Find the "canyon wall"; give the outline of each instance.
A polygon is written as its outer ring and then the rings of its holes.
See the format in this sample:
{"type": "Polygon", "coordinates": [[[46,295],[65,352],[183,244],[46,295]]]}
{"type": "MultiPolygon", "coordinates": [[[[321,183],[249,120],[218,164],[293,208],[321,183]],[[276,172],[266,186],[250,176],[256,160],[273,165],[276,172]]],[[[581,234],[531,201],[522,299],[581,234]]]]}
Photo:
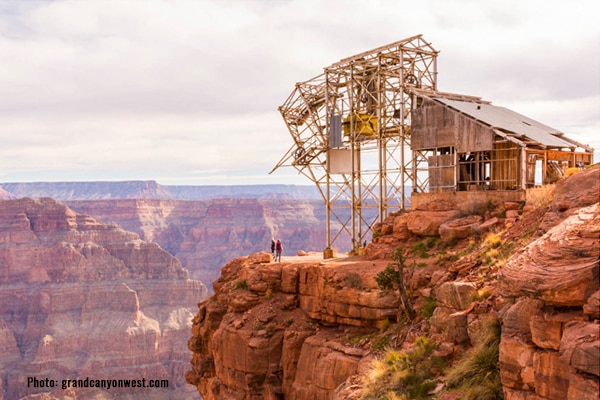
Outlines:
{"type": "MultiPolygon", "coordinates": [[[[0,184],[0,199],[27,197],[35,198],[50,197],[67,205],[72,209],[106,223],[114,223],[126,230],[137,233],[144,240],[156,243],[180,260],[192,278],[200,280],[210,288],[214,280],[218,278],[220,267],[234,258],[269,249],[271,239],[281,239],[284,245],[284,255],[294,255],[299,251],[321,251],[326,247],[325,210],[323,201],[314,185],[234,185],[230,186],[198,185],[179,186],[159,184],[155,181],[122,181],[118,182],[50,182],[6,183],[0,184]]],[[[350,238],[343,234],[336,241],[334,248],[341,253],[351,249],[350,238]]],[[[348,217],[349,210],[342,209],[337,212],[341,219],[348,217]]],[[[331,226],[333,238],[339,230],[334,221],[331,226]]]]}
{"type": "MultiPolygon", "coordinates": [[[[269,251],[271,238],[281,239],[284,245],[284,256],[297,254],[298,250],[311,251],[322,251],[326,242],[324,222],[325,210],[322,201],[314,200],[234,199],[197,200],[191,201],[147,199],[120,199],[114,200],[79,201],[64,201],[68,206],[81,213],[87,214],[107,223],[115,223],[127,230],[138,233],[142,239],[156,243],[180,260],[192,278],[200,280],[210,286],[218,277],[221,266],[234,258],[261,251],[269,251]]],[[[350,244],[340,240],[341,250],[347,250],[350,244]]]]}
{"type": "Polygon", "coordinates": [[[76,212],[48,197],[39,200],[25,199],[0,201],[0,350],[0,399],[34,398],[36,393],[48,393],[46,398],[63,398],[67,395],[84,398],[164,398],[183,399],[199,397],[185,388],[183,376],[189,362],[185,344],[198,301],[207,296],[207,289],[201,282],[189,279],[188,273],[177,259],[154,243],[144,241],[136,234],[76,212]],[[166,380],[169,388],[105,389],[86,388],[61,390],[60,386],[63,379],[103,379],[166,380]],[[30,379],[55,381],[54,387],[35,385],[30,379]]]}

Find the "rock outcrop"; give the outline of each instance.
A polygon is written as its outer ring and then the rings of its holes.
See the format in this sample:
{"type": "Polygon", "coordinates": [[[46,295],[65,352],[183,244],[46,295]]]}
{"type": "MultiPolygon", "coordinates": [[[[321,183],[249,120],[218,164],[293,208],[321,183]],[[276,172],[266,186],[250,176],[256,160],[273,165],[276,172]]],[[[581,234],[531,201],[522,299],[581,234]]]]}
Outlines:
{"type": "Polygon", "coordinates": [[[187,391],[183,376],[189,358],[185,346],[197,302],[207,295],[207,290],[201,282],[188,279],[188,274],[179,261],[155,244],[142,241],[138,235],[78,213],[51,199],[45,198],[38,201],[23,199],[0,202],[0,369],[0,399],[18,399],[44,392],[48,398],[62,398],[66,395],[111,399],[116,395],[131,398],[193,398],[194,394],[187,391]],[[141,388],[137,390],[119,388],[104,390],[90,388],[62,390],[60,386],[64,379],[125,379],[168,380],[168,389],[141,388]],[[29,378],[48,379],[55,382],[54,388],[27,383],[29,378]]]}
{"type": "Polygon", "coordinates": [[[335,389],[350,376],[356,373],[365,351],[357,346],[348,343],[347,338],[352,335],[359,336],[367,327],[375,327],[395,319],[398,312],[398,294],[380,291],[373,277],[384,267],[380,264],[366,271],[365,265],[346,258],[324,262],[309,256],[303,256],[293,262],[272,263],[270,253],[260,253],[249,257],[239,258],[224,266],[220,279],[214,283],[215,295],[199,304],[199,312],[193,321],[193,336],[187,344],[193,353],[192,368],[186,375],[187,381],[197,387],[205,400],[220,399],[330,399],[335,389]]]}
{"type": "Polygon", "coordinates": [[[516,299],[515,304],[507,310],[504,322],[500,352],[500,360],[506,400],[527,398],[534,393],[542,399],[565,399],[570,400],[595,399],[600,396],[598,388],[600,349],[600,326],[590,318],[598,314],[594,299],[599,289],[599,253],[600,215],[598,204],[580,209],[543,236],[530,244],[509,260],[502,270],[499,279],[499,291],[503,296],[516,299]]]}
{"type": "MultiPolygon", "coordinates": [[[[385,339],[393,338],[399,349],[410,349],[409,336],[426,335],[437,345],[436,355],[451,363],[458,360],[479,343],[484,343],[481,332],[488,320],[500,321],[499,372],[504,398],[508,400],[595,400],[599,398],[600,368],[600,336],[599,332],[600,300],[599,266],[600,214],[598,207],[599,165],[556,185],[553,202],[536,206],[506,200],[494,209],[483,208],[478,215],[465,215],[456,204],[428,204],[416,211],[396,213],[374,227],[375,236],[363,255],[321,261],[304,256],[274,264],[268,252],[236,259],[222,269],[221,277],[214,283],[215,295],[199,304],[188,345],[193,354],[191,370],[186,373],[186,380],[196,387],[205,399],[359,399],[367,364],[374,358],[373,343],[366,338],[378,331],[385,339]],[[408,329],[399,323],[395,335],[384,332],[385,327],[401,320],[403,313],[398,293],[380,290],[375,278],[390,262],[395,249],[400,246],[407,250],[407,265],[413,265],[406,285],[418,315],[408,329]],[[433,304],[435,309],[430,317],[424,315],[425,307],[433,304]],[[431,259],[433,251],[437,251],[437,261],[431,259]]],[[[462,395],[449,389],[439,398],[456,399],[462,395]]],[[[436,393],[445,390],[446,380],[440,379],[436,393]]]]}

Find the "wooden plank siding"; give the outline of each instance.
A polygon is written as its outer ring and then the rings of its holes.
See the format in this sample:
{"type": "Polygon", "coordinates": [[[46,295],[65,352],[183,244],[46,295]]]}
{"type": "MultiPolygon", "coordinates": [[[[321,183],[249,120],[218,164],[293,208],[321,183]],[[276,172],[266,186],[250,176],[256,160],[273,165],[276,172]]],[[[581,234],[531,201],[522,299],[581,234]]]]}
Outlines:
{"type": "Polygon", "coordinates": [[[486,151],[493,149],[493,142],[494,134],[491,129],[478,121],[472,119],[458,113],[455,113],[456,126],[456,151],[459,153],[486,151]]]}
{"type": "MultiPolygon", "coordinates": [[[[497,190],[512,190],[525,189],[536,185],[536,176],[541,175],[542,183],[546,183],[558,174],[563,174],[569,167],[582,167],[592,163],[593,157],[591,152],[562,151],[555,147],[548,147],[523,135],[502,130],[498,127],[490,126],[481,120],[451,106],[424,97],[418,108],[412,110],[411,119],[411,147],[413,155],[418,153],[429,154],[426,158],[430,192],[497,190]]],[[[471,106],[479,111],[479,102],[471,106]]]]}
{"type": "Polygon", "coordinates": [[[428,157],[429,189],[431,192],[452,191],[456,189],[455,176],[455,164],[454,160],[455,156],[454,154],[446,154],[442,155],[433,155],[428,157]]]}
{"type": "Polygon", "coordinates": [[[425,99],[422,106],[412,111],[411,120],[411,148],[414,150],[420,150],[444,147],[449,146],[453,146],[456,141],[456,113],[450,109],[430,100],[425,99]]]}

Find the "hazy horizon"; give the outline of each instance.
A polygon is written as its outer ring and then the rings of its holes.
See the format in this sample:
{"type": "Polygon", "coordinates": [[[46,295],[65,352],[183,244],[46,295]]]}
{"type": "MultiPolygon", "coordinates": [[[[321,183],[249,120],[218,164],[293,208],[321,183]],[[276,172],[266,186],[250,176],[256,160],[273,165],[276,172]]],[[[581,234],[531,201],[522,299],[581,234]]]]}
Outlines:
{"type": "Polygon", "coordinates": [[[469,0],[406,2],[374,0],[367,7],[359,0],[218,1],[122,0],[118,1],[34,0],[0,2],[0,90],[3,94],[0,104],[0,182],[50,182],[155,180],[167,185],[312,184],[293,168],[271,170],[294,143],[278,111],[298,82],[308,81],[338,60],[419,34],[438,51],[438,90],[477,96],[527,116],[564,133],[568,137],[596,148],[595,159],[599,160],[600,132],[600,29],[591,0],[573,2],[498,0],[475,2],[469,0]]]}

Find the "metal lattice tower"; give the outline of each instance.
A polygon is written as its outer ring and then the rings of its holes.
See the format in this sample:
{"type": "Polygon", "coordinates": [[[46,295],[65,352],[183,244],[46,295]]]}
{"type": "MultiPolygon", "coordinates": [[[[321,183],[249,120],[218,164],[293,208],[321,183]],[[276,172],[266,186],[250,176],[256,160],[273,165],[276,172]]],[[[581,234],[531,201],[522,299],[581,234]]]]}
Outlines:
{"type": "Polygon", "coordinates": [[[410,116],[416,97],[411,93],[412,88],[435,90],[437,77],[437,51],[419,35],[343,59],[325,68],[322,74],[310,80],[299,83],[279,110],[293,139],[294,143],[272,171],[283,166],[292,166],[316,184],[327,208],[327,250],[341,235],[349,234],[354,251],[368,239],[375,224],[383,220],[392,211],[404,209],[409,202],[405,192],[411,188],[422,191],[427,183],[419,181],[417,159],[410,152],[410,116]]]}

